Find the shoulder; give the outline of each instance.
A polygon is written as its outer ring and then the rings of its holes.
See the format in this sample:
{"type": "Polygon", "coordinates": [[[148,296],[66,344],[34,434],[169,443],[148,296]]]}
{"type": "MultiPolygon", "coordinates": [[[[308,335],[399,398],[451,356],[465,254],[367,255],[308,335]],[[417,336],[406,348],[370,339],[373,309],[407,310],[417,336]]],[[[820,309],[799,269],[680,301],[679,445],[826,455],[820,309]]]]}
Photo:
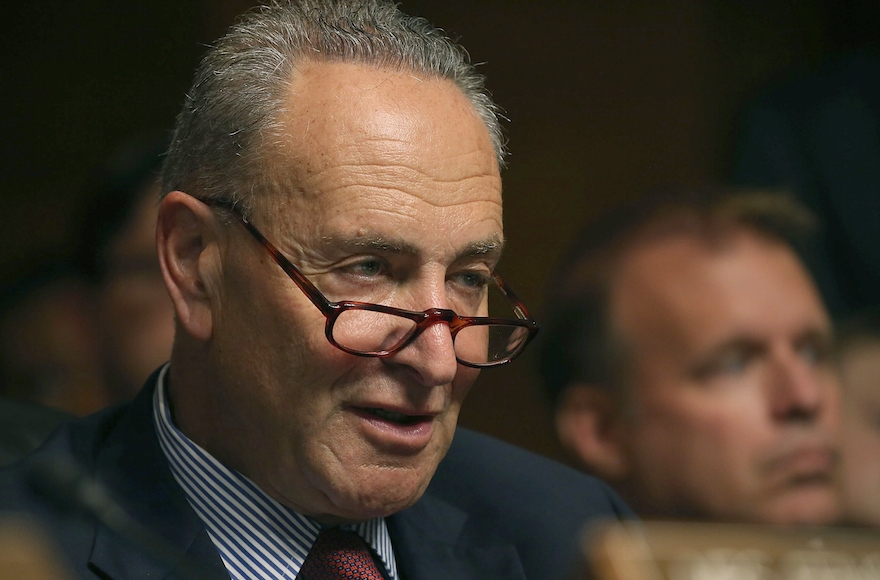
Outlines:
{"type": "Polygon", "coordinates": [[[560,463],[493,438],[459,427],[448,453],[438,468],[430,487],[431,492],[462,507],[473,516],[483,516],[496,523],[500,520],[518,526],[576,529],[588,521],[599,519],[633,517],[629,507],[603,482],[560,463]]]}
{"type": "Polygon", "coordinates": [[[46,465],[60,458],[69,462],[73,462],[88,475],[96,476],[100,458],[107,455],[107,450],[119,445],[120,433],[128,433],[127,440],[150,439],[144,435],[150,421],[151,399],[152,388],[145,388],[135,401],[107,408],[82,418],[70,418],[62,422],[38,449],[0,471],[0,511],[43,511],[46,507],[45,499],[33,489],[35,466],[46,465]],[[129,427],[120,429],[123,424],[129,427]]]}
{"type": "MultiPolygon", "coordinates": [[[[525,578],[562,578],[570,571],[578,557],[580,537],[592,527],[608,521],[635,517],[626,504],[603,482],[559,463],[482,434],[459,427],[449,452],[440,465],[426,493],[433,506],[441,505],[455,513],[463,514],[464,522],[458,543],[467,546],[505,545],[512,546],[518,556],[525,578]]],[[[421,515],[430,520],[434,515],[422,510],[421,515]]]]}
{"type": "Polygon", "coordinates": [[[61,424],[72,417],[67,413],[48,407],[0,396],[0,465],[8,465],[33,451],[61,424]]]}
{"type": "Polygon", "coordinates": [[[36,450],[23,456],[17,461],[0,470],[0,510],[11,508],[27,508],[28,502],[16,503],[23,498],[27,498],[28,478],[33,465],[61,456],[74,459],[85,468],[89,469],[94,465],[97,454],[103,441],[124,412],[123,408],[115,408],[102,411],[84,418],[70,418],[60,421],[56,429],[36,450]]]}
{"type": "Polygon", "coordinates": [[[432,484],[436,489],[453,490],[465,487],[476,500],[485,505],[485,500],[501,509],[509,509],[520,513],[532,511],[544,512],[548,509],[563,508],[570,514],[615,517],[631,517],[631,511],[606,484],[595,478],[552,460],[485,435],[460,427],[448,453],[438,469],[432,484]]]}

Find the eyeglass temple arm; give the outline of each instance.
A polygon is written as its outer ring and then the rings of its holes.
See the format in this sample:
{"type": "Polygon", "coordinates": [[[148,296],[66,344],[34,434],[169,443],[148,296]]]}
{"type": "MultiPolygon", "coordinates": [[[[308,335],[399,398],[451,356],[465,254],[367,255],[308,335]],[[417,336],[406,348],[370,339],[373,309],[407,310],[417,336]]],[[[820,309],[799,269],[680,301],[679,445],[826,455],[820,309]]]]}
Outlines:
{"type": "Polygon", "coordinates": [[[231,212],[245,228],[267,251],[270,255],[306,295],[313,304],[328,317],[333,311],[331,304],[309,280],[254,226],[249,222],[247,218],[238,207],[237,203],[227,200],[220,199],[204,202],[210,206],[225,209],[231,212]]]}
{"type": "Polygon", "coordinates": [[[497,272],[492,272],[492,275],[498,286],[510,302],[517,316],[522,319],[527,320],[533,320],[524,304],[517,296],[514,292],[497,272]]]}

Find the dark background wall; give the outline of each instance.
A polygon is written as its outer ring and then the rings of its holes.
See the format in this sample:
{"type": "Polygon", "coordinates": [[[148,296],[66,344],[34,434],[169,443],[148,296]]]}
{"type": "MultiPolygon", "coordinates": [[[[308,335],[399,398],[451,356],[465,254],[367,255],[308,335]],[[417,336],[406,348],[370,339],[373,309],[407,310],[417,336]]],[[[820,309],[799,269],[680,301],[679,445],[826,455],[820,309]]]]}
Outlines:
{"type": "MultiPolygon", "coordinates": [[[[510,166],[505,173],[505,222],[509,244],[502,270],[540,320],[546,278],[577,226],[604,208],[665,183],[701,183],[723,177],[732,124],[738,109],[762,84],[788,67],[812,67],[828,55],[870,37],[876,29],[878,7],[869,1],[825,3],[817,0],[662,0],[535,0],[403,0],[404,10],[425,16],[460,40],[468,49],[509,118],[510,166]]],[[[204,45],[219,36],[236,15],[253,3],[240,0],[59,1],[18,2],[6,16],[0,84],[3,225],[0,229],[0,263],[9,266],[70,245],[90,174],[120,141],[134,134],[170,128],[204,45]]],[[[483,373],[470,397],[461,422],[552,456],[561,457],[538,388],[529,353],[512,366],[483,373]]]]}

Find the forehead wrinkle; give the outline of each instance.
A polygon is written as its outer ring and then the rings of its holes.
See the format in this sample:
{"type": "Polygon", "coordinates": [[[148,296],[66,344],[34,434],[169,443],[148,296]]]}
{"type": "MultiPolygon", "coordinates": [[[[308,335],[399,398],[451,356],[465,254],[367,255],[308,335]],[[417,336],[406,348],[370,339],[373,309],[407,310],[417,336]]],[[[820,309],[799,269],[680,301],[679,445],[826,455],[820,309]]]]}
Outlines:
{"type": "MultiPolygon", "coordinates": [[[[324,170],[314,172],[310,178],[316,185],[328,180],[343,182],[338,188],[369,185],[375,187],[385,187],[399,191],[405,191],[397,183],[425,186],[425,178],[428,182],[442,185],[469,182],[474,180],[495,179],[500,180],[497,172],[491,167],[465,174],[449,172],[439,163],[435,164],[437,171],[428,172],[408,163],[407,159],[390,158],[377,162],[360,162],[334,165],[324,170]]],[[[492,192],[497,192],[497,188],[492,188],[492,192]]]]}

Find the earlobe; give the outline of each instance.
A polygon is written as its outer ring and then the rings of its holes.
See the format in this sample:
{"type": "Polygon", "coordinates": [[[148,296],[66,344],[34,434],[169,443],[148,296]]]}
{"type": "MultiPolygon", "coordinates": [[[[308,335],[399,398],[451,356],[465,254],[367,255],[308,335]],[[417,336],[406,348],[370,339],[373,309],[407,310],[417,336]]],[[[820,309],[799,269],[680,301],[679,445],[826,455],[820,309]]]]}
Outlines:
{"type": "Polygon", "coordinates": [[[219,270],[219,253],[216,241],[215,222],[211,209],[202,202],[183,192],[175,191],[166,195],[159,207],[157,226],[157,249],[163,276],[174,306],[179,325],[190,335],[198,340],[207,341],[212,336],[213,308],[216,297],[212,291],[215,286],[213,278],[219,270]]]}
{"type": "Polygon", "coordinates": [[[614,399],[603,388],[592,385],[576,384],[568,387],[561,397],[556,414],[556,423],[557,433],[563,445],[570,451],[592,472],[598,476],[609,481],[620,481],[626,477],[629,469],[621,436],[623,427],[620,422],[614,399]]]}

